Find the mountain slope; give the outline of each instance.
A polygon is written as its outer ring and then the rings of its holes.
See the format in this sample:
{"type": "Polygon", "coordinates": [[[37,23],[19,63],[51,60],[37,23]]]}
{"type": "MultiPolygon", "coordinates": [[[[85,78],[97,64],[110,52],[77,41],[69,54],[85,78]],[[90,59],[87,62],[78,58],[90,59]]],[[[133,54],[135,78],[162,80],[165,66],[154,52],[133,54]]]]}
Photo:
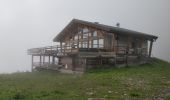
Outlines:
{"type": "Polygon", "coordinates": [[[149,64],[129,66],[125,68],[98,69],[89,70],[88,72],[82,75],[77,75],[63,74],[55,72],[50,71],[34,72],[19,73],[9,74],[0,74],[0,100],[81,100],[85,100],[91,98],[95,98],[91,100],[97,100],[101,99],[108,100],[125,100],[123,99],[130,100],[149,100],[153,99],[157,100],[161,99],[170,100],[170,63],[154,58],[149,64]]]}

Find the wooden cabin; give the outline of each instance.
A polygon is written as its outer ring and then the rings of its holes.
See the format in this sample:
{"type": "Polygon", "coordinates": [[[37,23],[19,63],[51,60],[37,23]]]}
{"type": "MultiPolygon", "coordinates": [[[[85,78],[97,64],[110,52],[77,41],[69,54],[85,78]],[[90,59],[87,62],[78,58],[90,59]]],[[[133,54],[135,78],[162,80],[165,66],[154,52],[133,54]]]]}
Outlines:
{"type": "Polygon", "coordinates": [[[122,64],[131,64],[135,63],[144,62],[151,56],[153,42],[155,42],[158,37],[156,36],[151,35],[126,29],[123,28],[110,26],[101,24],[97,22],[91,22],[75,19],[73,19],[53,40],[54,42],[58,42],[60,44],[58,45],[46,47],[29,49],[28,52],[29,55],[32,55],[32,69],[41,68],[52,68],[58,70],[58,69],[62,69],[74,71],[80,71],[84,72],[86,69],[90,68],[94,68],[110,66],[110,67],[115,66],[122,64]],[[39,57],[39,62],[34,62],[34,56],[39,57]],[[46,61],[46,57],[48,57],[48,61],[46,61]],[[58,59],[56,62],[56,58],[58,59]]]}

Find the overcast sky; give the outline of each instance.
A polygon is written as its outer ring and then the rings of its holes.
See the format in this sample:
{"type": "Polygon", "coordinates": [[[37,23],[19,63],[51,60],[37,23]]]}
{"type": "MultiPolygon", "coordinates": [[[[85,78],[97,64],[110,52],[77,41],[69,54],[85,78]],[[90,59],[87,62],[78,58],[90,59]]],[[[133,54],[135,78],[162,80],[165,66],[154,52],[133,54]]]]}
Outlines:
{"type": "Polygon", "coordinates": [[[120,23],[120,27],[134,30],[142,32],[159,36],[158,40],[154,43],[153,52],[153,56],[161,58],[170,61],[170,4],[170,0],[0,0],[0,73],[9,72],[23,71],[31,69],[31,57],[27,55],[27,49],[31,48],[51,45],[56,44],[51,41],[73,18],[95,22],[99,22],[103,24],[116,26],[114,25],[118,22],[120,23]]]}

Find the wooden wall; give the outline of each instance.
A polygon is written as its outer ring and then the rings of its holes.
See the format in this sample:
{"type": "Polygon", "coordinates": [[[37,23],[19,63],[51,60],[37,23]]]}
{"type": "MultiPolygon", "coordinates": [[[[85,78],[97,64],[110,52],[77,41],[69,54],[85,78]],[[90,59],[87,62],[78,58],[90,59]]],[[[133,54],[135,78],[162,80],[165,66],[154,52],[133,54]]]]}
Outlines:
{"type": "MultiPolygon", "coordinates": [[[[79,48],[90,48],[103,49],[107,52],[117,52],[121,50],[119,49],[129,49],[131,52],[134,47],[134,44],[136,48],[146,48],[145,51],[147,54],[147,48],[148,48],[147,44],[147,40],[142,37],[136,37],[128,35],[123,35],[115,33],[109,33],[100,29],[94,28],[96,27],[91,27],[86,25],[80,24],[78,24],[76,28],[77,31],[69,32],[72,33],[67,36],[66,35],[65,41],[65,45],[70,46],[71,49],[74,45],[75,50],[77,47],[77,52],[79,48]],[[103,45],[101,45],[101,42],[103,38],[103,45]],[[97,36],[94,36],[95,32],[97,33],[97,36]],[[83,35],[86,34],[86,36],[83,35]]],[[[63,48],[66,49],[68,48],[63,48]]]]}

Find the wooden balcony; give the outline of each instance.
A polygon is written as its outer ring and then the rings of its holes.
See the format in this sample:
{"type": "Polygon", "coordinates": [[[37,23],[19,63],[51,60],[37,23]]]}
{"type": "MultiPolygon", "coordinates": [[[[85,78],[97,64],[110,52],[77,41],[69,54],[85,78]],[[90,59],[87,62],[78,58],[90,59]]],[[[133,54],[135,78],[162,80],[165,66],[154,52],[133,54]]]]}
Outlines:
{"type": "Polygon", "coordinates": [[[112,52],[112,50],[108,51],[106,49],[102,48],[75,48],[70,46],[66,46],[54,45],[56,46],[51,46],[36,48],[28,49],[28,52],[27,50],[28,55],[39,56],[53,56],[57,57],[62,56],[67,56],[69,54],[73,54],[77,53],[81,56],[96,56],[101,55],[106,57],[118,55],[126,55],[127,51],[128,53],[128,55],[133,55],[144,54],[148,53],[144,50],[147,48],[143,48],[131,49],[133,48],[127,49],[127,47],[123,46],[119,46],[115,47],[115,52],[112,52]]]}

